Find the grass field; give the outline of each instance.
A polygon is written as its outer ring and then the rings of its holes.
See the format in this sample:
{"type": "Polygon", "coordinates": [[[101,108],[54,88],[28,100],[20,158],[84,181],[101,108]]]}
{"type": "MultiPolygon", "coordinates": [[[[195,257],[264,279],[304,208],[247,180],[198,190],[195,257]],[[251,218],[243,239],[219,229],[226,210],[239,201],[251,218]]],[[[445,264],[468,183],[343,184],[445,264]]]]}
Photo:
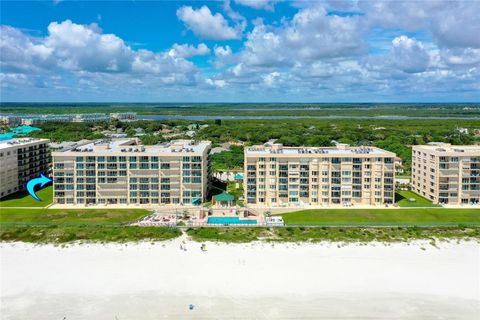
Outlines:
{"type": "Polygon", "coordinates": [[[163,227],[146,227],[124,226],[98,225],[80,225],[76,226],[68,225],[52,225],[46,227],[37,225],[31,226],[9,225],[2,225],[0,229],[0,241],[18,241],[34,243],[63,243],[75,241],[102,242],[127,242],[148,240],[155,241],[161,241],[171,239],[181,235],[181,231],[177,228],[163,227]]]}
{"type": "Polygon", "coordinates": [[[396,192],[395,197],[395,202],[401,207],[441,207],[438,205],[434,204],[429,200],[411,191],[405,190],[400,190],[396,192]],[[409,199],[411,198],[415,199],[415,202],[410,202],[409,199]]]}
{"type": "Polygon", "coordinates": [[[135,221],[149,214],[149,211],[144,209],[30,209],[2,208],[0,211],[0,225],[11,224],[46,225],[49,224],[57,225],[76,224],[105,225],[116,225],[135,221]]]}
{"type": "Polygon", "coordinates": [[[181,235],[181,231],[175,228],[159,227],[134,227],[125,225],[149,214],[148,210],[141,209],[29,209],[4,208],[0,209],[0,241],[18,241],[38,243],[61,243],[73,241],[83,241],[118,242],[148,240],[167,240],[181,235]]]}
{"type": "Polygon", "coordinates": [[[6,197],[0,201],[0,207],[43,207],[47,206],[52,203],[53,197],[53,187],[50,185],[36,192],[37,196],[43,201],[38,201],[32,198],[28,193],[24,192],[18,192],[14,194],[10,195],[6,197]]]}
{"type": "MultiPolygon", "coordinates": [[[[387,242],[420,239],[480,239],[480,210],[469,209],[414,208],[410,209],[350,209],[306,210],[283,214],[287,227],[279,228],[248,227],[236,228],[190,228],[185,232],[193,239],[199,241],[246,242],[262,240],[269,241],[336,241],[355,242],[378,241],[387,242]],[[389,227],[378,228],[372,227],[382,225],[389,227]],[[318,228],[307,228],[308,224],[318,228]]],[[[35,208],[0,208],[0,241],[19,241],[37,243],[63,243],[75,241],[120,242],[147,240],[160,241],[175,238],[182,234],[181,229],[164,227],[137,227],[125,225],[149,214],[149,211],[142,209],[57,209],[35,208]]]]}
{"type": "Polygon", "coordinates": [[[380,226],[384,225],[391,226],[440,226],[471,225],[480,226],[480,210],[472,209],[456,209],[434,208],[413,208],[411,209],[325,209],[305,210],[286,213],[282,215],[286,225],[295,226],[293,225],[324,226],[328,225],[339,226],[354,225],[365,226],[380,226]]]}
{"type": "Polygon", "coordinates": [[[408,227],[393,227],[379,228],[357,227],[350,228],[334,227],[304,228],[306,227],[284,227],[280,228],[189,228],[186,232],[193,239],[197,241],[215,241],[237,243],[256,241],[281,242],[313,242],[324,241],[347,242],[362,242],[377,241],[389,243],[392,242],[402,242],[414,240],[428,240],[433,243],[437,240],[449,240],[453,239],[476,240],[480,239],[480,227],[436,227],[430,228],[408,227]]]}

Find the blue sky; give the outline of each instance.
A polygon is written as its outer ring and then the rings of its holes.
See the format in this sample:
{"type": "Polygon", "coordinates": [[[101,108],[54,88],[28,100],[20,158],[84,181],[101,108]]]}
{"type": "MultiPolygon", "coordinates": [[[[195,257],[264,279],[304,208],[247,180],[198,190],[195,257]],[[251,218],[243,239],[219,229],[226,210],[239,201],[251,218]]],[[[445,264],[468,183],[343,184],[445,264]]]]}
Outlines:
{"type": "Polygon", "coordinates": [[[479,1],[450,2],[444,1],[299,1],[251,0],[209,1],[67,1],[1,1],[0,64],[1,101],[63,102],[349,102],[478,102],[480,98],[480,23],[478,17],[479,1]]]}

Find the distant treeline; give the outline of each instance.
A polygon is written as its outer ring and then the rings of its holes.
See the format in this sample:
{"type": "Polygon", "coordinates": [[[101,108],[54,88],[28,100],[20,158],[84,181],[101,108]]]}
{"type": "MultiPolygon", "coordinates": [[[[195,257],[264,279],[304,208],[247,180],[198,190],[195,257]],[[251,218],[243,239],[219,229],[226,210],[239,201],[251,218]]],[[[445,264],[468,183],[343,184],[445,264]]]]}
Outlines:
{"type": "Polygon", "coordinates": [[[178,115],[195,116],[206,115],[213,116],[217,115],[258,116],[381,116],[452,116],[456,117],[475,116],[480,116],[480,104],[470,103],[406,103],[402,104],[396,103],[53,103],[0,103],[1,113],[45,114],[86,113],[100,112],[104,113],[133,111],[145,115],[178,115]]]}

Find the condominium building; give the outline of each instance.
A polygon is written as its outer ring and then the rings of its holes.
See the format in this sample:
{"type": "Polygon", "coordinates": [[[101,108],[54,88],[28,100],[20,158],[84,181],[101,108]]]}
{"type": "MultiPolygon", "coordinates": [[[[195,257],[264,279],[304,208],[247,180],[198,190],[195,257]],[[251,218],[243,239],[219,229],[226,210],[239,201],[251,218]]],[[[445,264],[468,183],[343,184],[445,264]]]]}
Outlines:
{"type": "Polygon", "coordinates": [[[40,173],[48,174],[49,168],[48,164],[49,160],[48,151],[48,146],[49,140],[45,139],[20,138],[6,141],[0,141],[0,199],[15,192],[25,190],[25,185],[30,179],[39,177],[40,173]]]}
{"type": "Polygon", "coordinates": [[[122,139],[109,141],[98,141],[83,145],[71,150],[60,152],[53,152],[54,188],[54,201],[58,204],[73,204],[80,205],[101,204],[137,205],[160,204],[198,204],[204,201],[207,194],[209,170],[209,152],[212,144],[207,141],[176,140],[165,144],[150,146],[139,145],[137,139],[122,139]]]}
{"type": "Polygon", "coordinates": [[[245,159],[244,194],[247,204],[264,206],[307,205],[338,206],[363,205],[382,205],[394,202],[394,177],[395,173],[394,162],[395,154],[375,147],[351,147],[347,145],[339,144],[335,147],[285,147],[280,144],[271,143],[266,145],[254,146],[245,148],[245,159]]]}
{"type": "Polygon", "coordinates": [[[412,184],[414,191],[438,204],[461,205],[479,205],[480,199],[480,146],[461,146],[442,143],[427,145],[418,145],[412,147],[412,184]]]}

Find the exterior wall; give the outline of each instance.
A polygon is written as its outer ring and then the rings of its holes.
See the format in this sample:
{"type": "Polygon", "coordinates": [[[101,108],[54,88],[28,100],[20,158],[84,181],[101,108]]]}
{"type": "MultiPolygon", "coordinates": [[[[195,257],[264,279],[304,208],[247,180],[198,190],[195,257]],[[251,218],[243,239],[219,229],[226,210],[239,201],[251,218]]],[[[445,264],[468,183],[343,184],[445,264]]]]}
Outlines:
{"type": "Polygon", "coordinates": [[[15,192],[25,190],[25,185],[30,179],[38,177],[41,173],[48,174],[49,169],[48,140],[44,139],[37,139],[25,138],[23,139],[15,139],[8,141],[2,142],[0,149],[0,199],[15,192]]]}
{"type": "MultiPolygon", "coordinates": [[[[93,204],[143,205],[172,204],[185,204],[190,205],[195,198],[205,201],[208,189],[209,166],[208,156],[210,145],[201,152],[180,152],[160,153],[140,151],[119,151],[104,150],[80,152],[53,152],[54,172],[54,202],[60,204],[84,205],[93,204]]],[[[145,150],[148,146],[139,148],[138,150],[145,150]]]]}
{"type": "Polygon", "coordinates": [[[447,144],[441,144],[437,146],[428,145],[426,146],[413,146],[412,151],[412,183],[414,191],[437,204],[462,205],[479,205],[480,199],[480,147],[470,146],[451,146],[447,144]]]}
{"type": "MultiPolygon", "coordinates": [[[[245,157],[244,194],[247,204],[251,205],[274,206],[297,205],[343,206],[356,205],[381,205],[394,202],[394,180],[395,176],[394,161],[395,154],[378,149],[375,154],[362,153],[358,154],[352,154],[353,147],[346,147],[345,152],[325,153],[309,153],[309,148],[305,148],[305,153],[282,152],[289,149],[291,150],[300,149],[277,146],[282,151],[277,151],[273,148],[265,148],[263,153],[251,152],[251,148],[245,148],[245,157]]],[[[256,146],[252,149],[264,148],[263,146],[256,146]]],[[[325,151],[330,148],[321,148],[325,151]]]]}

